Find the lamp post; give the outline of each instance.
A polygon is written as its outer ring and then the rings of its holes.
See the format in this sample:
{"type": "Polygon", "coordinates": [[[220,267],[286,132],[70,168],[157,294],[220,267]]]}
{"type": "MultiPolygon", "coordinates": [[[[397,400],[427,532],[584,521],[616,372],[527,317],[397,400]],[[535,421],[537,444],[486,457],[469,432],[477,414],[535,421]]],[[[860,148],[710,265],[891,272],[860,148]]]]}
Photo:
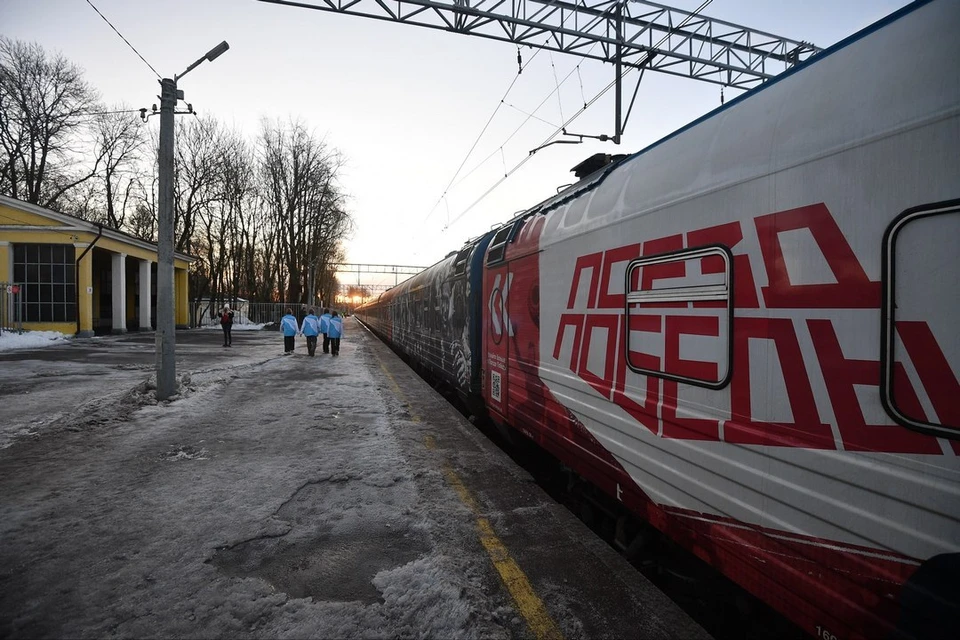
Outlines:
{"type": "Polygon", "coordinates": [[[181,74],[161,80],[160,128],[158,170],[159,195],[158,212],[158,256],[156,348],[157,400],[166,400],[176,392],[174,270],[174,245],[175,227],[174,204],[174,149],[175,135],[174,118],[177,101],[183,98],[182,91],[177,90],[177,81],[205,60],[212,61],[230,48],[225,40],[193,63],[181,74]]]}

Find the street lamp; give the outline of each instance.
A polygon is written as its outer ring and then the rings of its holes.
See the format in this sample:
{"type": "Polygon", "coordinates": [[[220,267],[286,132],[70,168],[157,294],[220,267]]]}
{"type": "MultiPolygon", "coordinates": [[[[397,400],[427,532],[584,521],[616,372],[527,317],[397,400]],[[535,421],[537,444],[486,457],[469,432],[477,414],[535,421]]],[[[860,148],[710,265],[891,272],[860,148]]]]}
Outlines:
{"type": "Polygon", "coordinates": [[[164,77],[161,81],[160,128],[158,173],[159,191],[158,222],[158,259],[156,348],[157,400],[166,400],[176,392],[175,359],[174,247],[175,226],[174,207],[174,118],[177,101],[183,98],[182,92],[177,89],[177,81],[205,60],[212,61],[229,49],[228,43],[223,41],[172,79],[164,77]]]}

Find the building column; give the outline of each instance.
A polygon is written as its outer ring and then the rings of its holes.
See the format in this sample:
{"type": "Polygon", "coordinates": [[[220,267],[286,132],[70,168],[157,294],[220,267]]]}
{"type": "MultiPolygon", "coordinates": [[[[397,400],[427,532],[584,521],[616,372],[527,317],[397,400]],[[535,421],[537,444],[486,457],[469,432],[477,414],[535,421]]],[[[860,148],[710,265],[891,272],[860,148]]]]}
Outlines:
{"type": "Polygon", "coordinates": [[[175,303],[175,320],[176,328],[184,329],[189,327],[190,320],[189,313],[188,284],[188,270],[184,269],[175,269],[175,275],[174,279],[175,283],[174,299],[175,303]]]}
{"type": "Polygon", "coordinates": [[[114,253],[111,255],[112,265],[112,271],[111,275],[112,283],[111,301],[112,317],[112,334],[126,333],[126,273],[125,266],[126,254],[122,253],[114,253]]]}
{"type": "MultiPolygon", "coordinates": [[[[78,337],[90,337],[94,336],[93,323],[93,281],[92,274],[93,252],[91,249],[79,263],[77,276],[78,290],[76,294],[76,311],[79,323],[78,337]]],[[[74,243],[75,250],[78,256],[88,247],[90,243],[74,243]]]]}
{"type": "Polygon", "coordinates": [[[12,254],[10,250],[10,242],[6,241],[0,241],[0,282],[6,282],[8,283],[12,281],[12,254]]]}
{"type": "MultiPolygon", "coordinates": [[[[12,267],[12,253],[10,250],[10,243],[7,241],[0,241],[0,284],[5,283],[11,283],[13,270],[12,267]]],[[[13,310],[0,303],[0,308],[7,310],[8,317],[0,317],[0,329],[10,326],[12,326],[13,310]]],[[[4,290],[0,290],[0,296],[7,296],[4,290]]],[[[12,296],[9,298],[12,303],[13,298],[12,296]]]]}
{"type": "Polygon", "coordinates": [[[152,287],[151,272],[152,262],[149,260],[139,260],[139,331],[148,331],[152,330],[151,317],[152,310],[151,303],[151,295],[152,287]]]}

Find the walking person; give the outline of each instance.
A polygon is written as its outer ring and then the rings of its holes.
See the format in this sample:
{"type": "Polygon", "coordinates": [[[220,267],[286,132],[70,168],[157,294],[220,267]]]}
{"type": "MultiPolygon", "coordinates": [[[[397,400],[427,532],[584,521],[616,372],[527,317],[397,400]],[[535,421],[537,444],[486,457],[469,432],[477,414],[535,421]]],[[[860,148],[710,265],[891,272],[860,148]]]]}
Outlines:
{"type": "Polygon", "coordinates": [[[301,325],[300,331],[306,338],[307,348],[309,356],[313,357],[316,351],[318,336],[320,332],[320,320],[315,314],[315,310],[310,308],[301,325]]]}
{"type": "Polygon", "coordinates": [[[295,337],[298,332],[299,327],[296,318],[292,313],[292,309],[288,307],[286,313],[281,320],[281,330],[284,336],[284,355],[293,355],[295,346],[295,337]]]}
{"type": "Polygon", "coordinates": [[[327,335],[330,341],[331,354],[338,357],[340,348],[340,343],[343,331],[342,319],[335,310],[332,315],[329,321],[327,335]]]}
{"type": "Polygon", "coordinates": [[[234,311],[231,310],[229,306],[225,304],[222,309],[220,321],[224,336],[224,347],[232,347],[232,337],[231,333],[234,315],[234,311]]]}
{"type": "Polygon", "coordinates": [[[320,332],[323,336],[322,348],[324,354],[329,353],[330,338],[328,336],[328,329],[331,316],[329,308],[325,308],[323,315],[320,316],[320,332]]]}

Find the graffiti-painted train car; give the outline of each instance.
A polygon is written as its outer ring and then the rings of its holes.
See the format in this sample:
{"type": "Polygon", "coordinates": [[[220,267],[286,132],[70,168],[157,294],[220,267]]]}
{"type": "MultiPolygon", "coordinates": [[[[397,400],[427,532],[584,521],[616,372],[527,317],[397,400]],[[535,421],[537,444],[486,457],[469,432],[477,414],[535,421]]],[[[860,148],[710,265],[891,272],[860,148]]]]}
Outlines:
{"type": "MultiPolygon", "coordinates": [[[[495,231],[482,257],[482,301],[464,312],[478,315],[479,334],[466,339],[481,356],[473,364],[486,410],[493,421],[523,433],[596,487],[819,638],[885,638],[897,630],[916,637],[937,637],[956,622],[960,569],[960,64],[960,2],[918,1],[640,152],[609,164],[495,231]]],[[[359,313],[364,321],[378,312],[375,304],[359,313]]]]}

